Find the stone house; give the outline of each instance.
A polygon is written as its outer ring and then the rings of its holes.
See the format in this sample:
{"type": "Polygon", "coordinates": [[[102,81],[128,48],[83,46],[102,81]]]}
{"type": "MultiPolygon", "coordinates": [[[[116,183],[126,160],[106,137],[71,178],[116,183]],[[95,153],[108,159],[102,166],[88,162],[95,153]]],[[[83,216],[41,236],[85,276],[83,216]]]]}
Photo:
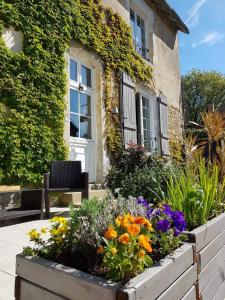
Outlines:
{"type": "MultiPolygon", "coordinates": [[[[112,77],[112,91],[119,100],[118,104],[112,111],[112,115],[119,115],[121,126],[123,143],[126,148],[129,143],[140,144],[146,148],[148,152],[169,156],[170,152],[169,141],[173,139],[181,139],[183,122],[181,100],[181,81],[179,63],[178,31],[189,33],[188,29],[173,9],[169,7],[165,0],[103,0],[103,5],[110,8],[121,16],[131,28],[134,46],[139,55],[143,58],[143,62],[153,68],[154,88],[151,88],[140,82],[136,82],[123,72],[121,76],[120,83],[118,87],[112,77]]],[[[89,172],[90,182],[101,183],[109,168],[109,160],[105,143],[105,109],[103,103],[104,99],[105,79],[103,64],[97,54],[86,49],[80,42],[72,41],[65,54],[67,65],[66,71],[67,79],[67,93],[65,97],[67,108],[65,115],[64,138],[69,148],[69,160],[82,160],[82,168],[89,172]]],[[[3,34],[3,38],[10,49],[17,51],[21,46],[22,35],[12,29],[6,29],[3,34]]]]}
{"type": "MultiPolygon", "coordinates": [[[[125,146],[129,143],[141,144],[150,152],[169,155],[169,139],[182,139],[182,131],[183,123],[181,99],[181,82],[179,62],[178,30],[188,34],[188,29],[173,9],[169,7],[165,1],[153,0],[149,1],[141,0],[103,0],[104,4],[121,15],[132,28],[134,44],[138,53],[145,59],[145,63],[153,66],[155,85],[155,90],[150,89],[139,83],[135,83],[125,74],[121,80],[119,110],[122,116],[121,120],[123,135],[123,142],[125,146]]],[[[79,96],[79,78],[83,77],[87,97],[80,93],[80,101],[87,105],[88,113],[88,120],[84,129],[80,122],[79,133],[75,115],[76,108],[68,106],[67,119],[65,127],[65,137],[70,147],[70,159],[82,160],[84,168],[89,172],[91,182],[101,182],[106,173],[109,164],[103,138],[104,118],[104,110],[101,102],[94,101],[103,97],[103,89],[104,75],[101,63],[95,55],[82,48],[82,45],[74,42],[67,54],[70,76],[68,87],[70,94],[67,101],[71,103],[75,102],[79,96]]]]}

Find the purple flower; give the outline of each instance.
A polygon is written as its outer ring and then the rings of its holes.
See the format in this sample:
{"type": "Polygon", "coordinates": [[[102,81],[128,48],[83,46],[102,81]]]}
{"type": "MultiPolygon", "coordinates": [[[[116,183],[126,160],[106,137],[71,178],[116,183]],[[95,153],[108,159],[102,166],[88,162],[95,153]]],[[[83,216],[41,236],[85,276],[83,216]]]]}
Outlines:
{"type": "Polygon", "coordinates": [[[136,199],[138,204],[140,204],[147,208],[148,206],[149,208],[149,205],[147,201],[148,200],[146,200],[142,197],[141,196],[136,199]]]}
{"type": "Polygon", "coordinates": [[[186,230],[187,226],[187,224],[184,218],[184,214],[183,213],[179,211],[176,211],[172,213],[172,218],[174,225],[177,229],[178,230],[181,232],[186,230]]]}
{"type": "Polygon", "coordinates": [[[163,213],[165,214],[170,218],[171,218],[173,213],[169,205],[165,204],[164,207],[163,213]]]}
{"type": "Polygon", "coordinates": [[[174,229],[174,237],[178,237],[181,232],[175,227],[174,227],[173,231],[174,229]]]}
{"type": "Polygon", "coordinates": [[[148,219],[150,219],[157,216],[160,216],[161,212],[162,213],[161,209],[158,208],[154,209],[150,208],[147,212],[146,216],[147,216],[148,219]]]}
{"type": "Polygon", "coordinates": [[[170,228],[171,224],[170,224],[169,220],[165,219],[161,220],[159,220],[156,225],[156,230],[166,233],[170,228]]]}
{"type": "Polygon", "coordinates": [[[146,216],[148,219],[151,219],[153,210],[153,208],[151,208],[147,211],[146,216]]]}

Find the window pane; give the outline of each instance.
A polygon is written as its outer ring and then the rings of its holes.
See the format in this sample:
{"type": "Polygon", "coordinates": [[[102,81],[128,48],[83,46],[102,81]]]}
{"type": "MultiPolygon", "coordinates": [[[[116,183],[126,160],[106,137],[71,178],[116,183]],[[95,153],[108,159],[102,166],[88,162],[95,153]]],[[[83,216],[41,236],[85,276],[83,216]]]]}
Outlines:
{"type": "Polygon", "coordinates": [[[150,130],[150,119],[143,119],[143,128],[149,130],[150,130]]]}
{"type": "Polygon", "coordinates": [[[70,111],[74,113],[79,113],[78,108],[78,92],[72,89],[70,89],[70,111]]]}
{"type": "Polygon", "coordinates": [[[91,69],[88,68],[82,65],[81,68],[81,83],[89,87],[91,87],[91,69]]]}
{"type": "Polygon", "coordinates": [[[91,116],[91,97],[88,95],[81,93],[80,94],[80,114],[86,116],[91,116]]]}
{"type": "Polygon", "coordinates": [[[92,139],[91,138],[91,119],[87,117],[81,116],[80,117],[80,138],[92,139]]]}
{"type": "Polygon", "coordinates": [[[75,137],[79,137],[79,116],[75,114],[70,114],[70,136],[75,137]]]}
{"type": "Polygon", "coordinates": [[[143,107],[149,109],[149,99],[148,99],[144,97],[142,97],[142,103],[143,107]]]}
{"type": "Polygon", "coordinates": [[[77,62],[71,59],[70,60],[70,79],[76,81],[77,81],[77,62]]]}

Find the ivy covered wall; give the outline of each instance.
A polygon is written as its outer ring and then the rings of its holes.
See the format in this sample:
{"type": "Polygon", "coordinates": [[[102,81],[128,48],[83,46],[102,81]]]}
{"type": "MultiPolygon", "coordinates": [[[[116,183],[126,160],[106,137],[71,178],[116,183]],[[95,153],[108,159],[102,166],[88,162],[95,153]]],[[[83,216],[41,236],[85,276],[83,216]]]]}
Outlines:
{"type": "Polygon", "coordinates": [[[130,29],[123,19],[109,9],[103,7],[99,0],[10,0],[6,1],[0,0],[0,37],[4,27],[13,27],[24,34],[23,51],[16,53],[7,48],[4,41],[0,38],[0,168],[0,176],[3,183],[40,184],[43,173],[47,171],[51,160],[63,159],[67,158],[67,150],[63,140],[66,82],[64,53],[69,46],[71,40],[76,40],[82,43],[87,49],[95,52],[103,60],[106,73],[105,107],[106,111],[106,130],[105,134],[109,152],[113,153],[121,140],[118,120],[111,120],[111,102],[109,90],[110,84],[110,77],[113,71],[119,79],[119,73],[124,71],[132,77],[150,84],[152,80],[152,70],[134,50],[131,35],[130,29]]]}

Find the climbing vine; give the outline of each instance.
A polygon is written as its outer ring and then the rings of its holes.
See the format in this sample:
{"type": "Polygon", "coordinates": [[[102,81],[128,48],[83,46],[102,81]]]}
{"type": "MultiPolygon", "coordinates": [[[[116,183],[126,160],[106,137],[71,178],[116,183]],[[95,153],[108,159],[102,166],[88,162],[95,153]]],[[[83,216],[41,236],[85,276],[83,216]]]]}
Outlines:
{"type": "Polygon", "coordinates": [[[23,51],[15,53],[7,48],[2,38],[0,38],[0,143],[0,176],[4,183],[40,183],[44,172],[48,170],[49,163],[53,160],[66,158],[67,152],[63,139],[66,81],[64,52],[69,46],[71,40],[76,40],[82,43],[84,47],[96,53],[102,60],[104,64],[106,81],[105,86],[106,129],[105,135],[109,152],[113,153],[121,142],[121,135],[118,117],[112,115],[111,110],[115,102],[110,92],[112,73],[118,79],[120,72],[125,72],[133,78],[150,84],[152,80],[152,69],[148,67],[134,49],[132,41],[130,28],[122,18],[111,10],[103,7],[99,0],[16,0],[0,0],[0,36],[2,36],[3,27],[13,27],[24,34],[23,51]]]}

